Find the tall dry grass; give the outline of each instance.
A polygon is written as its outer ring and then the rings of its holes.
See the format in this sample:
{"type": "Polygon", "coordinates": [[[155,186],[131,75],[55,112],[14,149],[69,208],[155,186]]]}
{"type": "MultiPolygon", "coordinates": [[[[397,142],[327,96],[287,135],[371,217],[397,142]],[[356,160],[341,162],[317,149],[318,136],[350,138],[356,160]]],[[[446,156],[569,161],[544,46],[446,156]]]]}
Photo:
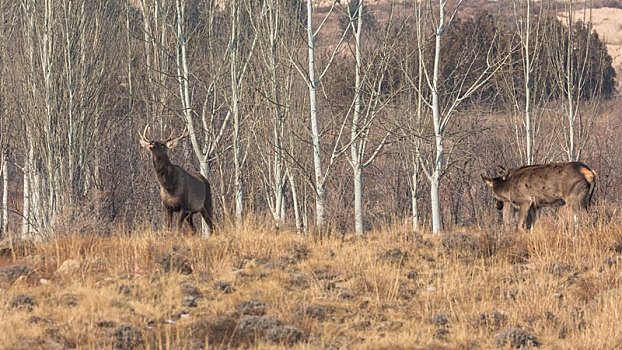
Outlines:
{"type": "Polygon", "coordinates": [[[556,223],[554,215],[542,218],[532,232],[500,232],[496,229],[467,229],[438,236],[412,233],[400,226],[386,227],[360,238],[352,235],[301,236],[285,231],[277,232],[248,220],[238,231],[229,226],[210,239],[164,233],[146,227],[132,230],[120,228],[105,236],[59,233],[52,240],[30,244],[15,243],[14,249],[0,260],[0,268],[21,263],[33,268],[38,277],[0,284],[0,349],[68,348],[94,349],[131,348],[159,349],[249,347],[416,349],[484,349],[500,347],[499,335],[512,326],[530,333],[544,349],[613,349],[622,347],[622,223],[619,217],[594,217],[576,231],[556,223]],[[302,337],[282,343],[261,336],[240,338],[242,313],[237,305],[249,299],[265,303],[265,314],[302,333],[302,337]],[[189,284],[202,294],[191,307],[181,305],[189,284]],[[31,296],[35,306],[21,301],[19,294],[31,296]],[[77,260],[80,266],[60,268],[68,260],[77,260]],[[233,330],[222,325],[232,319],[233,330]]]}

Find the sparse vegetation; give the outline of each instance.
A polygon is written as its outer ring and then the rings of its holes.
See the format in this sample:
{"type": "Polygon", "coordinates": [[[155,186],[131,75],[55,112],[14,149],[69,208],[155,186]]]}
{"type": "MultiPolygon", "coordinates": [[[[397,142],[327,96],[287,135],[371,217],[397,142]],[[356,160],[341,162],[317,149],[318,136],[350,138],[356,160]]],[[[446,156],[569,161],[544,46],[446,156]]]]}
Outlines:
{"type": "Polygon", "coordinates": [[[248,222],[237,233],[232,227],[207,240],[195,237],[173,235],[148,229],[118,230],[107,236],[92,237],[68,233],[2,257],[3,265],[31,266],[38,279],[15,279],[0,288],[0,347],[6,349],[57,348],[142,349],[223,348],[325,348],[480,349],[535,346],[571,349],[615,348],[622,343],[620,314],[622,279],[619,246],[622,239],[622,217],[615,216],[608,225],[584,225],[579,232],[571,234],[548,218],[541,219],[530,234],[518,232],[489,234],[476,228],[442,235],[414,234],[399,226],[387,227],[363,237],[348,235],[316,239],[285,231],[280,232],[248,222]],[[160,263],[158,256],[184,256],[192,270],[174,269],[160,263]],[[63,272],[58,271],[65,261],[78,261],[80,267],[63,272]]]}

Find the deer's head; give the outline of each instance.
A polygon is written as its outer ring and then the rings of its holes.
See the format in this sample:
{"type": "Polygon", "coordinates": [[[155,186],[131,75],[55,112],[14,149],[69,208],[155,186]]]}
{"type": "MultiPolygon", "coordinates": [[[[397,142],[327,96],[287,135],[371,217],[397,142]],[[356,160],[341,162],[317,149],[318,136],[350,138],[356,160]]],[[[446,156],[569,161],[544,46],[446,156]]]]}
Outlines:
{"type": "MultiPolygon", "coordinates": [[[[141,146],[151,151],[152,154],[156,157],[167,156],[167,150],[173,148],[177,145],[178,141],[182,139],[188,135],[188,129],[185,129],[179,137],[173,137],[174,133],[172,129],[170,135],[166,139],[160,140],[152,140],[147,136],[150,130],[150,126],[146,126],[142,134],[139,131],[140,138],[140,142],[141,146]]],[[[165,129],[166,132],[166,126],[165,129]]]]}

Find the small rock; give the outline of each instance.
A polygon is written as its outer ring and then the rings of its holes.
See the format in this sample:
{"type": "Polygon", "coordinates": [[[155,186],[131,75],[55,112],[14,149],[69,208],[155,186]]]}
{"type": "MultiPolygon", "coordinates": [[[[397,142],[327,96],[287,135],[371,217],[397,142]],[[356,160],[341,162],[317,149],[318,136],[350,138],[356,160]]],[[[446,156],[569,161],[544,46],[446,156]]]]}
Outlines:
{"type": "Polygon", "coordinates": [[[49,285],[51,282],[49,280],[42,278],[39,280],[39,283],[42,285],[49,285]]]}
{"type": "Polygon", "coordinates": [[[187,256],[181,249],[177,247],[173,247],[173,251],[158,254],[155,259],[156,264],[160,265],[165,272],[177,272],[181,274],[188,275],[193,272],[190,261],[187,256]]]}
{"type": "Polygon", "coordinates": [[[12,284],[17,281],[18,278],[23,277],[28,280],[37,281],[38,279],[35,272],[29,266],[23,265],[12,265],[0,268],[0,283],[5,283],[12,284]]]}
{"type": "Polygon", "coordinates": [[[14,296],[13,296],[9,302],[9,307],[13,309],[22,310],[30,312],[38,305],[34,298],[32,296],[25,294],[19,294],[14,296]]]}
{"type": "Polygon", "coordinates": [[[246,300],[239,303],[236,307],[238,311],[239,311],[241,315],[248,315],[261,316],[265,315],[266,311],[266,306],[264,302],[257,300],[246,300]]]}
{"type": "Polygon", "coordinates": [[[203,298],[203,294],[198,287],[188,283],[183,283],[180,285],[181,291],[183,295],[192,296],[198,299],[203,298]]]}
{"type": "Polygon", "coordinates": [[[192,308],[197,307],[197,299],[193,296],[183,296],[181,300],[181,306],[184,307],[188,307],[192,308]]]}
{"type": "Polygon", "coordinates": [[[536,337],[529,332],[520,328],[507,328],[496,336],[495,335],[495,340],[499,346],[509,346],[513,348],[518,348],[534,346],[539,346],[540,344],[536,337]]]}
{"type": "Polygon", "coordinates": [[[120,350],[126,350],[137,349],[143,344],[143,340],[141,331],[129,325],[121,325],[114,331],[113,336],[113,348],[120,350]]]}
{"type": "Polygon", "coordinates": [[[70,260],[65,260],[58,269],[57,268],[56,274],[61,275],[68,275],[76,272],[80,269],[81,265],[81,264],[78,260],[72,259],[68,259],[70,260]]]}

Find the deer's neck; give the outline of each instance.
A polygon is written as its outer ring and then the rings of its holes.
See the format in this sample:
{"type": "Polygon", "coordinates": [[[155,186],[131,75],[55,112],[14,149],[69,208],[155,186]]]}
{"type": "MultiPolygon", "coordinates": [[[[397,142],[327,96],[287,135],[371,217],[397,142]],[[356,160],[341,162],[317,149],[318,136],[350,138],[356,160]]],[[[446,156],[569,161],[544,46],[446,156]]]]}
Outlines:
{"type": "Polygon", "coordinates": [[[176,177],[176,173],[175,168],[166,154],[165,155],[153,156],[154,169],[155,169],[159,184],[164,188],[170,191],[175,187],[176,177]]]}

